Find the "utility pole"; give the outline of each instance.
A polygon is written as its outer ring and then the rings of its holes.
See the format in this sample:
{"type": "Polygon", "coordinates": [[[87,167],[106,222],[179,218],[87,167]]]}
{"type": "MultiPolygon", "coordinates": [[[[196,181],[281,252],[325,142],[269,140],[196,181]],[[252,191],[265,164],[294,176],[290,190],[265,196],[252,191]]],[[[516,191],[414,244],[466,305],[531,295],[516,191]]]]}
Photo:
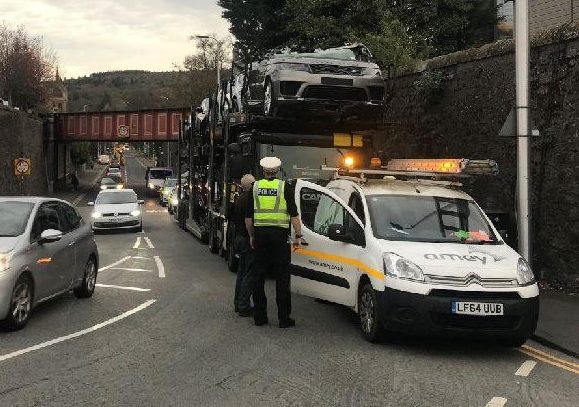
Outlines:
{"type": "Polygon", "coordinates": [[[529,0],[515,0],[514,5],[515,33],[516,86],[517,152],[517,212],[519,252],[527,261],[531,262],[530,219],[530,196],[529,192],[530,178],[529,141],[530,137],[529,114],[529,58],[530,54],[529,45],[529,0]]]}
{"type": "MultiPolygon", "coordinates": [[[[179,122],[178,146],[178,152],[177,175],[177,189],[178,205],[180,205],[181,201],[182,182],[181,177],[182,168],[181,155],[181,144],[183,136],[184,123],[182,119],[179,122]]],[[[180,227],[182,227],[182,220],[181,222],[182,215],[182,211],[178,210],[178,222],[180,227]]]]}

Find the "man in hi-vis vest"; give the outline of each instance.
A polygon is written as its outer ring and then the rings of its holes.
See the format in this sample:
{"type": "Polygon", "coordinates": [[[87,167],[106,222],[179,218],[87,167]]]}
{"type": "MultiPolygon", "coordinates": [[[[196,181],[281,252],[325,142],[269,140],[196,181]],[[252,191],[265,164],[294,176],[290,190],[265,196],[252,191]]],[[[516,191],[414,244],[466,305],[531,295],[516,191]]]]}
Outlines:
{"type": "Polygon", "coordinates": [[[267,300],[264,288],[266,274],[271,270],[276,280],[276,300],[278,311],[279,328],[285,328],[295,326],[295,320],[290,317],[291,311],[290,278],[289,264],[290,260],[290,246],[288,240],[290,233],[290,222],[295,232],[294,245],[299,245],[302,239],[301,226],[294,195],[294,189],[285,182],[277,178],[277,174],[282,164],[280,159],[275,157],[265,157],[260,162],[265,177],[255,182],[253,189],[253,198],[248,201],[245,223],[250,237],[250,242],[255,251],[254,276],[254,317],[255,325],[260,326],[268,323],[267,310],[267,300]]]}

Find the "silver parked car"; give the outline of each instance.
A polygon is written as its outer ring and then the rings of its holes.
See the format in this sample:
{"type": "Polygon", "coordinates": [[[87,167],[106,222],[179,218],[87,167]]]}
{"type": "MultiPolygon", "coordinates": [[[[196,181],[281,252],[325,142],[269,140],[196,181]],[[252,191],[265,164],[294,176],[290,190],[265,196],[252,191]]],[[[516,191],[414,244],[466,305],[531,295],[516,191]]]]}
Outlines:
{"type": "Polygon", "coordinates": [[[252,110],[261,105],[261,113],[267,116],[284,116],[298,112],[306,112],[310,114],[322,113],[326,115],[340,115],[363,117],[376,120],[380,119],[384,103],[385,85],[379,66],[373,62],[369,50],[362,43],[347,46],[317,51],[312,53],[274,53],[259,63],[252,64],[241,105],[238,101],[245,81],[243,73],[233,79],[232,94],[233,103],[241,110],[252,110]]]}
{"type": "Polygon", "coordinates": [[[73,206],[64,201],[50,198],[14,197],[1,197],[0,202],[0,320],[11,329],[21,329],[28,321],[32,310],[36,305],[57,295],[72,290],[77,297],[83,298],[92,296],[95,288],[98,269],[98,252],[91,226],[84,221],[73,206]]]}

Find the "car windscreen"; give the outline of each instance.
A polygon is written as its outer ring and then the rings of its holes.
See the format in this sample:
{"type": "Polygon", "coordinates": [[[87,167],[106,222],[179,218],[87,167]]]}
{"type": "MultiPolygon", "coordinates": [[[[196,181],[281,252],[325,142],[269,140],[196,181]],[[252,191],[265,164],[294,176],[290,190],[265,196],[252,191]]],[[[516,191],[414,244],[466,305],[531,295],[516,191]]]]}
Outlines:
{"type": "Polygon", "coordinates": [[[169,188],[173,187],[177,185],[177,180],[175,179],[166,179],[165,184],[164,182],[164,187],[169,187],[169,188]]]}
{"type": "Polygon", "coordinates": [[[137,198],[136,194],[132,191],[123,191],[121,192],[110,192],[100,193],[97,198],[95,204],[99,205],[102,204],[114,204],[135,203],[137,202],[137,198]]]}
{"type": "Polygon", "coordinates": [[[24,232],[31,212],[34,207],[34,203],[27,202],[9,201],[0,202],[0,237],[14,237],[22,235],[24,232]]]}
{"type": "Polygon", "coordinates": [[[370,215],[372,227],[375,236],[380,239],[402,241],[437,242],[463,242],[471,244],[486,244],[499,243],[494,233],[478,206],[471,200],[429,196],[376,195],[371,195],[366,197],[370,215]]]}
{"type": "Polygon", "coordinates": [[[338,48],[321,50],[311,53],[300,53],[278,54],[274,57],[307,58],[330,59],[338,60],[371,62],[371,55],[362,47],[354,47],[352,48],[338,48]]]}
{"type": "Polygon", "coordinates": [[[111,167],[110,167],[108,171],[110,173],[120,173],[120,169],[119,168],[111,167]]]}
{"type": "Polygon", "coordinates": [[[117,183],[113,178],[103,178],[101,181],[101,185],[113,185],[117,183]]]}
{"type": "Polygon", "coordinates": [[[172,176],[173,172],[169,169],[151,169],[149,173],[149,177],[152,179],[164,179],[168,177],[172,176]]]}

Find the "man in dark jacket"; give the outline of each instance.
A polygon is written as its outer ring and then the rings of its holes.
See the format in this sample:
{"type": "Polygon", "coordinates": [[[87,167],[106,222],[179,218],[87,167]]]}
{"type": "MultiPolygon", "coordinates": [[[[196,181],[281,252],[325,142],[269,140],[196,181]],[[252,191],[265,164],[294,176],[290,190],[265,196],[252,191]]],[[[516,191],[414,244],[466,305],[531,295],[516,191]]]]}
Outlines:
{"type": "Polygon", "coordinates": [[[246,174],[241,179],[241,192],[235,203],[233,210],[233,219],[235,226],[234,253],[239,258],[235,291],[234,304],[235,310],[241,317],[248,317],[253,315],[253,311],[250,300],[254,284],[253,272],[254,254],[253,250],[250,245],[249,235],[246,228],[245,222],[245,218],[249,201],[252,197],[250,192],[256,179],[250,174],[246,174]]]}

